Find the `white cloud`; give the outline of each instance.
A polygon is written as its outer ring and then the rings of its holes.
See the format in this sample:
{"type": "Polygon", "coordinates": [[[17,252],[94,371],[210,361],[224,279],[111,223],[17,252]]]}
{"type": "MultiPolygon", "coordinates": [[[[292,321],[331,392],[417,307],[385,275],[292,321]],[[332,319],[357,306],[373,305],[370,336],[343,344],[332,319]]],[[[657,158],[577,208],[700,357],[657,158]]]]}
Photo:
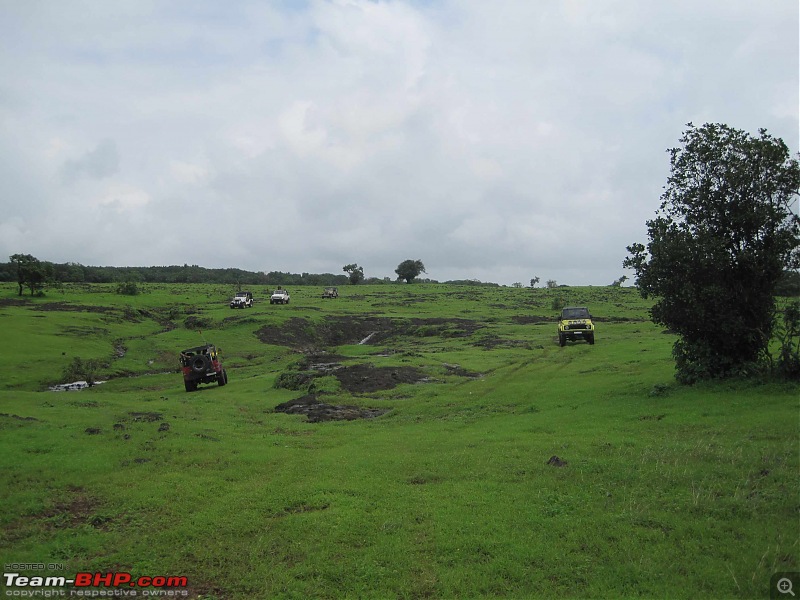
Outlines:
{"type": "Polygon", "coordinates": [[[209,177],[208,169],[200,165],[177,160],[171,160],[169,164],[170,173],[173,180],[179,184],[192,185],[199,185],[208,181],[209,177]]]}
{"type": "Polygon", "coordinates": [[[150,196],[143,190],[124,184],[116,183],[105,187],[101,194],[90,200],[92,205],[111,208],[119,212],[133,211],[144,208],[150,201],[150,196]]]}
{"type": "Polygon", "coordinates": [[[92,150],[86,153],[80,159],[67,159],[62,168],[62,180],[66,183],[72,183],[81,178],[100,179],[108,178],[118,173],[119,167],[119,155],[115,142],[111,140],[103,140],[92,150]]]}
{"type": "Polygon", "coordinates": [[[535,2],[313,0],[298,5],[208,0],[187,4],[66,0],[56,3],[6,3],[0,33],[0,179],[0,252],[29,252],[48,260],[106,264],[199,264],[263,270],[340,272],[342,264],[359,262],[369,276],[390,276],[404,258],[422,258],[431,277],[526,282],[534,275],[567,283],[608,283],[620,276],[626,245],[641,239],[668,173],[667,148],[676,144],[686,122],[720,121],[751,131],[764,126],[798,150],[797,4],[732,1],[649,3],[614,0],[535,2]],[[202,233],[224,242],[205,249],[191,243],[202,233]],[[241,252],[229,239],[248,239],[247,252],[241,252]]]}

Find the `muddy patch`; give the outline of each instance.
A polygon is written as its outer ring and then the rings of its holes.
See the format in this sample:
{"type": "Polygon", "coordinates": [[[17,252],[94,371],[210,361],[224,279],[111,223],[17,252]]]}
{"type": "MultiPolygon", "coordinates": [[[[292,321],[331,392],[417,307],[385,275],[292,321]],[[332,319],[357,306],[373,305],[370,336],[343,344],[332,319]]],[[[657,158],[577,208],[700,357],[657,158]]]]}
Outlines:
{"type": "Polygon", "coordinates": [[[350,421],[360,419],[367,419],[376,417],[386,413],[389,409],[365,408],[343,405],[338,406],[321,402],[316,395],[308,395],[280,404],[274,408],[275,412],[305,415],[308,422],[315,423],[319,422],[343,420],[350,421]]]}
{"type": "Polygon", "coordinates": [[[443,363],[443,365],[446,370],[448,375],[452,375],[460,377],[471,378],[479,378],[483,376],[481,373],[470,371],[456,364],[443,363]]]}
{"type": "Polygon", "coordinates": [[[494,335],[487,335],[478,340],[473,343],[474,346],[480,347],[486,350],[493,350],[497,348],[523,348],[529,350],[533,348],[530,341],[509,339],[504,338],[494,335]]]}
{"type": "Polygon", "coordinates": [[[105,314],[115,313],[119,309],[109,306],[86,305],[72,304],[65,302],[50,302],[46,303],[32,305],[29,307],[33,310],[45,312],[57,311],[66,312],[87,312],[105,314]]]}
{"type": "Polygon", "coordinates": [[[344,367],[334,372],[334,376],[338,379],[344,389],[353,394],[368,393],[391,389],[400,384],[412,384],[427,381],[427,376],[418,369],[413,367],[378,367],[368,364],[360,364],[344,367]]]}
{"type": "Polygon", "coordinates": [[[342,368],[342,361],[349,360],[345,356],[323,352],[312,352],[307,354],[299,364],[300,368],[304,370],[311,370],[325,375],[342,368]]]}
{"type": "Polygon", "coordinates": [[[68,490],[66,497],[54,502],[50,508],[46,509],[38,516],[44,520],[48,526],[54,529],[63,529],[88,525],[98,529],[106,529],[112,520],[109,516],[99,513],[100,501],[91,496],[82,488],[73,487],[68,490]]]}
{"type": "Polygon", "coordinates": [[[23,299],[11,298],[0,298],[0,308],[12,306],[22,306],[30,304],[27,300],[23,299]]]}
{"type": "Polygon", "coordinates": [[[336,378],[344,390],[353,394],[362,394],[392,389],[400,384],[414,384],[430,380],[420,369],[413,367],[379,367],[369,364],[344,365],[334,360],[332,355],[325,355],[320,362],[321,355],[313,355],[303,360],[298,366],[303,370],[289,369],[279,374],[274,383],[274,387],[281,389],[313,391],[314,387],[314,380],[319,377],[332,376],[336,378]]]}
{"type": "Polygon", "coordinates": [[[305,318],[294,317],[287,320],[280,325],[266,325],[255,332],[259,340],[268,344],[283,346],[287,346],[301,349],[316,346],[318,339],[312,323],[305,318]]]}
{"type": "Polygon", "coordinates": [[[424,319],[397,319],[382,317],[328,317],[319,322],[315,322],[302,318],[294,317],[279,325],[268,325],[256,331],[257,336],[263,343],[293,347],[301,350],[343,345],[378,345],[393,337],[401,336],[422,337],[438,336],[448,338],[469,336],[484,326],[469,319],[428,318],[424,319]]]}

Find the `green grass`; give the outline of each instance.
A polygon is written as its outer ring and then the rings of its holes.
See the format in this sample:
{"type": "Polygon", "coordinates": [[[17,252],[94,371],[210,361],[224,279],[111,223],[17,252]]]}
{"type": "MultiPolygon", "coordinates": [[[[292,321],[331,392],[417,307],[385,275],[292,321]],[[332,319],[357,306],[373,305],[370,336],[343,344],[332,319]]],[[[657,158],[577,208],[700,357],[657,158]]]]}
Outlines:
{"type": "Polygon", "coordinates": [[[798,570],[798,386],[778,383],[730,382],[683,387],[673,384],[672,337],[647,320],[648,305],[631,289],[591,288],[540,290],[413,285],[345,287],[338,300],[321,300],[321,288],[294,288],[289,306],[270,306],[264,290],[254,289],[256,308],[232,311],[227,306],[232,287],[148,286],[148,292],[132,298],[115,295],[112,287],[68,288],[17,304],[13,286],[0,287],[4,377],[0,385],[1,554],[4,562],[63,563],[66,571],[130,571],[136,575],[185,575],[196,598],[337,598],[764,597],[773,572],[798,570]],[[304,358],[296,347],[263,343],[255,333],[266,326],[289,332],[294,319],[306,319],[308,331],[320,333],[333,317],[388,317],[408,327],[374,345],[346,344],[326,349],[355,363],[419,368],[427,380],[367,394],[350,393],[331,375],[315,382],[325,402],[389,409],[383,416],[367,420],[307,423],[302,417],[273,412],[275,406],[305,393],[272,387],[277,376],[304,358]],[[177,367],[177,351],[204,339],[221,346],[231,383],[186,394],[177,367]],[[571,305],[588,305],[598,319],[597,343],[557,346],[552,301],[557,294],[571,305]],[[47,392],[75,356],[100,360],[107,383],[79,392],[47,392]],[[553,455],[568,463],[560,468],[547,463],[553,455]],[[474,321],[473,331],[453,319],[474,321]]]}

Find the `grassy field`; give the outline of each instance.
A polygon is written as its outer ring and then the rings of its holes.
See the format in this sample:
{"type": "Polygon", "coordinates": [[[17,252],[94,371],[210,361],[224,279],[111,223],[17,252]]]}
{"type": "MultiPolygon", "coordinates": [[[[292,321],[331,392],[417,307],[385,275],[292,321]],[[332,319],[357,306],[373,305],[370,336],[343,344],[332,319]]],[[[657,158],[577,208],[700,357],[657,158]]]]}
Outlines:
{"type": "Polygon", "coordinates": [[[522,289],[403,285],[346,287],[338,300],[321,300],[321,288],[294,288],[290,305],[269,305],[266,289],[253,289],[257,302],[253,309],[230,310],[231,286],[150,286],[138,297],[117,296],[112,286],[66,287],[39,298],[18,298],[13,284],[0,286],[3,378],[0,382],[1,548],[3,563],[58,563],[67,574],[83,571],[128,571],[137,576],[186,575],[190,598],[626,598],[766,598],[772,573],[798,570],[800,397],[796,384],[733,382],[682,387],[673,384],[672,336],[648,321],[648,304],[631,288],[522,289]],[[178,368],[177,351],[205,340],[221,347],[230,384],[186,394],[178,368]],[[554,299],[589,307],[597,321],[597,344],[571,343],[561,349],[555,339],[554,299]],[[99,378],[108,382],[77,392],[50,392],[75,357],[100,361],[99,378]],[[283,403],[315,408],[328,404],[327,415],[372,417],[311,423],[306,416],[275,411],[283,403]],[[295,389],[275,388],[275,380],[288,381],[295,389]]]}

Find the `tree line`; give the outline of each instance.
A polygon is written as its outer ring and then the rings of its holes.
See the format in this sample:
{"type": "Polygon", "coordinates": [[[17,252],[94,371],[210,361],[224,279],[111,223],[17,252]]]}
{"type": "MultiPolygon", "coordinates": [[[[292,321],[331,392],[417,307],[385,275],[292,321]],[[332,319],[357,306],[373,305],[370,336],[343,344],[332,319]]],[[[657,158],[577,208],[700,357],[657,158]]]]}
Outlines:
{"type": "Polygon", "coordinates": [[[254,272],[236,268],[216,269],[187,264],[167,266],[133,267],[87,266],[75,262],[55,263],[43,261],[29,254],[16,254],[9,257],[9,262],[0,263],[0,281],[17,283],[20,287],[20,295],[25,288],[34,294],[46,285],[65,283],[116,283],[123,282],[146,283],[205,283],[277,286],[282,285],[345,285],[348,280],[347,276],[328,273],[323,274],[271,272],[254,272]]]}
{"type": "MultiPolygon", "coordinates": [[[[272,286],[336,286],[349,284],[385,284],[394,282],[389,278],[365,277],[363,268],[354,263],[343,267],[343,271],[348,275],[327,273],[317,274],[274,271],[268,272],[255,272],[234,268],[216,269],[186,264],[182,265],[139,267],[87,266],[75,262],[55,263],[41,260],[29,254],[19,254],[9,256],[9,262],[0,263],[0,281],[18,283],[20,296],[24,290],[29,290],[31,295],[41,293],[45,286],[67,283],[116,283],[121,285],[122,293],[133,293],[139,284],[154,283],[166,284],[179,283],[203,283],[226,284],[241,286],[255,285],[272,286]]],[[[425,283],[439,283],[429,279],[415,279],[426,270],[421,260],[408,260],[401,262],[396,271],[399,281],[404,280],[408,283],[416,280],[425,283]]]]}

